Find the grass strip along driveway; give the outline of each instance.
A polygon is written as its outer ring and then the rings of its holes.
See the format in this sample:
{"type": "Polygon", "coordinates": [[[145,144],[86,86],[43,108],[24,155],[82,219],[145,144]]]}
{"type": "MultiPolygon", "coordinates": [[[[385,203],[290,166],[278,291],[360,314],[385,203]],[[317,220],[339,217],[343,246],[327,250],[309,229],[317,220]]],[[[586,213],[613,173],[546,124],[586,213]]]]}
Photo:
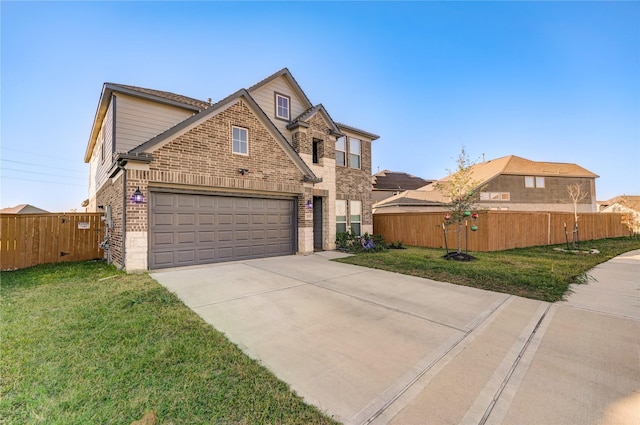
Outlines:
{"type": "Polygon", "coordinates": [[[426,278],[434,280],[500,292],[543,301],[552,302],[561,300],[572,283],[586,283],[589,278],[588,271],[597,265],[625,252],[640,248],[640,240],[629,238],[615,238],[581,242],[579,251],[599,250],[598,254],[592,254],[558,251],[553,248],[567,248],[563,245],[533,247],[493,252],[471,253],[477,260],[466,262],[444,259],[445,250],[413,247],[398,250],[394,249],[372,253],[362,253],[336,261],[426,278]]]}
{"type": "Polygon", "coordinates": [[[202,320],[173,295],[146,275],[127,275],[101,262],[85,262],[38,266],[28,269],[2,273],[0,372],[0,424],[128,424],[150,411],[156,411],[161,424],[324,424],[335,423],[315,408],[306,404],[282,382],[202,320]]]}

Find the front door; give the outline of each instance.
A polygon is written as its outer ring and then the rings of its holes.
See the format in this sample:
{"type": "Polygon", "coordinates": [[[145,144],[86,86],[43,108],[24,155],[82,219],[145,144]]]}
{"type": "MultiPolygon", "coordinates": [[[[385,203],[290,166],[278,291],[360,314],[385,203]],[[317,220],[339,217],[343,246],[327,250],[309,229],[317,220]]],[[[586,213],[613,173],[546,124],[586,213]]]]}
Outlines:
{"type": "Polygon", "coordinates": [[[319,251],[323,249],[322,239],[323,228],[322,223],[323,219],[322,212],[322,197],[313,197],[313,221],[314,243],[314,250],[319,251]]]}

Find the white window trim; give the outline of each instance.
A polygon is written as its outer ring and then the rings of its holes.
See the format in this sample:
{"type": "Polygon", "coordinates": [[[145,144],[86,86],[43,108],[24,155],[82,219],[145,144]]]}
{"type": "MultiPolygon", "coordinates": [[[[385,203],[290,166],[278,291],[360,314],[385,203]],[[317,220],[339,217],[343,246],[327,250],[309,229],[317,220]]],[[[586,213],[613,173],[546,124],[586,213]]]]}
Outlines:
{"type": "Polygon", "coordinates": [[[291,116],[291,98],[288,96],[279,93],[275,93],[275,114],[276,118],[285,120],[289,121],[291,116]],[[285,99],[287,102],[287,116],[283,116],[279,114],[279,100],[280,98],[285,99]]]}
{"type": "Polygon", "coordinates": [[[337,227],[340,224],[344,224],[345,228],[345,231],[349,230],[348,223],[348,201],[346,200],[336,200],[335,217],[336,215],[336,232],[338,232],[337,227]],[[338,220],[338,203],[344,203],[344,220],[338,220]]]}
{"type": "Polygon", "coordinates": [[[248,156],[249,154],[249,131],[247,128],[236,126],[232,126],[231,133],[231,142],[232,154],[237,155],[248,156]],[[234,141],[235,141],[233,133],[234,133],[234,129],[238,129],[245,132],[246,136],[246,153],[242,152],[236,152],[234,148],[234,141]]]}
{"type": "Polygon", "coordinates": [[[363,210],[362,205],[362,201],[357,200],[353,200],[348,202],[349,207],[348,216],[348,222],[349,220],[348,226],[349,230],[353,230],[353,224],[359,224],[360,230],[358,237],[362,235],[362,216],[363,210]],[[358,203],[359,205],[359,220],[352,220],[352,218],[353,214],[352,214],[354,207],[354,203],[358,203]]]}
{"type": "Polygon", "coordinates": [[[344,155],[344,162],[343,164],[339,164],[336,157],[336,165],[339,166],[346,167],[347,165],[347,150],[346,137],[341,137],[336,140],[335,152],[342,152],[344,155]],[[342,140],[344,144],[344,149],[338,149],[338,140],[342,140]]]}
{"type": "Polygon", "coordinates": [[[545,187],[545,177],[543,176],[525,176],[525,179],[524,186],[526,189],[537,188],[544,189],[545,187]],[[531,184],[527,184],[527,179],[531,179],[531,184]],[[541,185],[538,183],[542,183],[541,185]]]}
{"type": "Polygon", "coordinates": [[[349,167],[352,168],[357,169],[361,169],[362,167],[362,142],[360,139],[352,138],[350,136],[349,141],[349,167]],[[359,148],[359,152],[357,153],[353,153],[351,149],[351,144],[353,141],[357,141],[359,148]],[[353,166],[351,158],[351,155],[359,157],[358,158],[358,167],[353,166]]]}

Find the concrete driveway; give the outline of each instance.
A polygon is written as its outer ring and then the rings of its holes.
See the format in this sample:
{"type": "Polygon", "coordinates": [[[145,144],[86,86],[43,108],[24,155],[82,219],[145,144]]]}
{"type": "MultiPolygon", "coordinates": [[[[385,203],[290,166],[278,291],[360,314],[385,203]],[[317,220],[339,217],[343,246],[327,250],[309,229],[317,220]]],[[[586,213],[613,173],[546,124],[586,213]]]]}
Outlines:
{"type": "Polygon", "coordinates": [[[552,304],[492,292],[327,261],[342,254],[328,252],[307,256],[291,256],[154,272],[150,275],[178,296],[203,319],[222,332],[250,356],[258,360],[307,400],[344,424],[560,424],[640,423],[640,251],[635,251],[591,271],[597,282],[576,288],[575,302],[552,304]],[[591,285],[601,285],[596,295],[581,295],[580,288],[592,289],[591,285]]]}

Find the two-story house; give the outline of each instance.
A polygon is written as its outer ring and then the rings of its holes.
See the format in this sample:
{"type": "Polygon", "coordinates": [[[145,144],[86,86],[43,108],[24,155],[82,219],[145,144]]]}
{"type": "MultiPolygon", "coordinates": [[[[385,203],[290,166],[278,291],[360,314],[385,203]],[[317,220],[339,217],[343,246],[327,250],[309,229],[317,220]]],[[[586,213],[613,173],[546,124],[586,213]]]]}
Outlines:
{"type": "MultiPolygon", "coordinates": [[[[574,163],[545,162],[534,161],[513,155],[476,163],[470,168],[472,181],[476,182],[476,190],[478,194],[477,208],[489,210],[535,211],[560,211],[573,212],[573,203],[568,192],[568,187],[577,185],[585,195],[577,205],[577,212],[597,212],[595,188],[595,180],[599,176],[574,163]]],[[[431,211],[444,211],[448,209],[447,204],[450,200],[441,191],[437,190],[437,185],[446,186],[451,179],[451,175],[416,190],[408,190],[376,203],[374,207],[376,213],[383,213],[431,211]]]]}
{"type": "Polygon", "coordinates": [[[313,105],[286,67],[247,89],[241,89],[214,104],[168,92],[110,83],[103,86],[84,159],[90,166],[88,211],[105,211],[108,233],[106,240],[107,256],[114,264],[131,271],[239,260],[334,249],[336,232],[352,229],[357,233],[372,232],[371,163],[371,143],[378,135],[333,121],[321,103],[313,105]]]}

